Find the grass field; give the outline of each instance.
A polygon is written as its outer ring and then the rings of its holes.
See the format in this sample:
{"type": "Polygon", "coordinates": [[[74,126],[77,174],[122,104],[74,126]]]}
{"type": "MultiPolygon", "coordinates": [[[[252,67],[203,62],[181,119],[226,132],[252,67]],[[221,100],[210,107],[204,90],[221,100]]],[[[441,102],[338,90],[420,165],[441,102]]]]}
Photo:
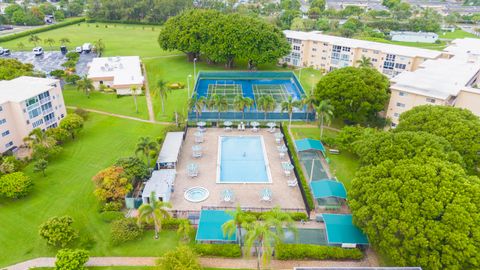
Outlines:
{"type": "MultiPolygon", "coordinates": [[[[89,267],[85,269],[92,270],[158,270],[158,267],[150,267],[146,266],[142,267],[137,266],[133,267],[121,266],[114,267],[116,266],[113,266],[109,267],[89,267]]],[[[203,268],[203,270],[231,270],[233,269],[227,268],[203,268]]],[[[33,268],[36,270],[50,270],[55,268],[33,268]]],[[[249,270],[247,269],[241,269],[235,268],[235,270],[249,270]]]]}
{"type": "Polygon", "coordinates": [[[100,220],[97,209],[98,205],[93,193],[93,185],[91,178],[100,170],[110,165],[118,158],[132,155],[137,141],[140,136],[157,136],[162,132],[163,126],[99,115],[90,114],[90,119],[86,122],[85,127],[76,140],[65,145],[63,151],[56,158],[51,160],[47,172],[47,178],[32,172],[32,166],[27,167],[25,171],[32,179],[35,185],[30,195],[17,201],[5,200],[0,200],[0,215],[1,219],[0,240],[0,267],[40,256],[54,256],[56,251],[46,245],[44,241],[38,235],[38,229],[40,224],[50,217],[58,215],[71,215],[75,221],[74,225],[80,232],[81,237],[92,237],[95,241],[95,245],[90,251],[92,256],[158,256],[168,249],[175,247],[178,240],[175,232],[163,232],[157,242],[153,238],[153,232],[147,232],[141,241],[134,242],[119,246],[110,246],[109,241],[109,225],[100,220]]]}
{"type": "Polygon", "coordinates": [[[468,32],[461,30],[456,30],[453,32],[444,32],[446,33],[439,34],[439,38],[448,39],[467,38],[480,38],[480,37],[477,36],[468,32]]]}
{"type": "Polygon", "coordinates": [[[357,37],[360,39],[377,42],[404,46],[413,47],[425,49],[436,50],[442,50],[446,47],[446,43],[442,40],[439,44],[435,43],[428,43],[412,42],[408,42],[392,41],[380,38],[366,37],[357,37]]]}
{"type": "Polygon", "coordinates": [[[86,108],[99,110],[112,113],[125,115],[144,119],[148,119],[148,112],[145,95],[137,96],[138,112],[137,114],[135,110],[135,104],[132,96],[118,96],[114,93],[105,93],[94,91],[90,93],[90,98],[87,97],[84,92],[77,90],[74,86],[66,85],[63,92],[65,103],[69,106],[74,106],[82,108],[86,108]]]}

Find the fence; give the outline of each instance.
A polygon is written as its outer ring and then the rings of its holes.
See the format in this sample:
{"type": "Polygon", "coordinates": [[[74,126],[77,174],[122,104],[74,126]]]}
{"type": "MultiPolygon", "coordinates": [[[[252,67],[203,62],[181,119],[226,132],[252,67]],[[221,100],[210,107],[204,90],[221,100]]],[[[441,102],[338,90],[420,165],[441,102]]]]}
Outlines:
{"type": "MultiPolygon", "coordinates": [[[[220,114],[217,112],[203,112],[200,114],[198,114],[194,111],[190,111],[188,114],[188,119],[190,120],[215,121],[230,120],[249,121],[254,120],[258,121],[285,120],[289,120],[289,116],[287,112],[269,112],[265,117],[265,113],[260,111],[241,113],[243,112],[221,112],[220,114]]],[[[303,121],[308,120],[312,121],[315,120],[315,113],[309,112],[292,112],[292,121],[303,121]]]]}
{"type": "MultiPolygon", "coordinates": [[[[242,211],[249,212],[267,212],[272,210],[272,207],[241,207],[242,211]]],[[[232,211],[237,209],[236,207],[230,206],[202,206],[202,210],[219,210],[232,211]]],[[[301,208],[281,208],[282,211],[287,212],[305,212],[305,209],[301,208]]]]}

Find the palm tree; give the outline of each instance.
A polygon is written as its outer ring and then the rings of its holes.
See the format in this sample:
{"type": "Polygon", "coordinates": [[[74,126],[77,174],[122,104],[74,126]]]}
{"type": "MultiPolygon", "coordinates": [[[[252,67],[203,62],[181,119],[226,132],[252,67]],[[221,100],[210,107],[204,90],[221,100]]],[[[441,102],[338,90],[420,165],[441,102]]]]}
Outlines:
{"type": "Polygon", "coordinates": [[[295,225],[295,221],[292,219],[291,215],[286,212],[282,211],[278,206],[276,206],[269,211],[264,213],[262,216],[262,219],[267,220],[274,226],[277,233],[277,234],[282,235],[284,234],[284,229],[282,228],[286,227],[289,231],[294,233],[296,236],[297,232],[297,229],[295,225]]]}
{"type": "Polygon", "coordinates": [[[101,56],[103,53],[105,49],[105,45],[102,39],[98,39],[98,40],[94,42],[94,46],[96,53],[97,51],[98,56],[101,56]]]}
{"type": "Polygon", "coordinates": [[[362,55],[361,59],[356,61],[359,65],[359,67],[365,68],[369,68],[373,66],[372,65],[371,58],[363,56],[362,55]]]}
{"type": "Polygon", "coordinates": [[[330,104],[329,100],[322,100],[316,108],[317,113],[320,120],[320,126],[321,132],[320,137],[322,140],[323,134],[323,130],[324,122],[330,123],[332,118],[334,114],[333,112],[334,108],[333,105],[330,104]]]}
{"type": "Polygon", "coordinates": [[[207,102],[207,100],[203,97],[198,98],[195,96],[190,99],[189,104],[191,104],[193,108],[194,107],[196,114],[197,122],[199,116],[202,113],[203,109],[207,102]]]}
{"type": "Polygon", "coordinates": [[[139,207],[138,211],[138,215],[137,222],[140,227],[143,223],[147,223],[151,224],[153,222],[155,230],[155,239],[159,239],[159,235],[158,235],[162,228],[162,221],[170,216],[166,208],[172,208],[171,204],[167,202],[158,201],[155,197],[155,193],[153,191],[150,196],[150,202],[147,204],[143,204],[139,207]]]}
{"type": "Polygon", "coordinates": [[[54,44],[55,44],[55,40],[52,38],[46,38],[45,40],[44,38],[44,43],[49,45],[49,46],[51,50],[54,44]]]}
{"type": "Polygon", "coordinates": [[[243,211],[239,205],[238,204],[236,210],[227,212],[231,217],[232,215],[232,219],[224,223],[222,226],[223,235],[228,237],[229,238],[236,232],[238,232],[238,236],[240,247],[242,244],[242,232],[241,230],[242,224],[253,221],[254,217],[247,213],[243,211]]]}
{"type": "Polygon", "coordinates": [[[24,49],[25,47],[24,43],[20,42],[17,44],[18,51],[19,49],[20,51],[24,49]]]}
{"type": "Polygon", "coordinates": [[[140,152],[146,157],[147,161],[147,166],[150,167],[150,156],[152,152],[157,150],[157,143],[154,141],[149,137],[140,137],[137,146],[135,153],[137,154],[140,152]]]}
{"type": "Polygon", "coordinates": [[[36,48],[37,46],[37,44],[42,40],[36,35],[31,35],[28,40],[28,42],[33,43],[36,48]]]}
{"type": "Polygon", "coordinates": [[[131,87],[131,92],[133,97],[136,110],[136,113],[138,113],[137,97],[137,88],[138,87],[135,86],[131,87]]]}
{"type": "Polygon", "coordinates": [[[314,98],[313,93],[312,93],[308,96],[303,98],[302,101],[302,103],[305,107],[306,105],[306,119],[305,119],[308,123],[308,114],[314,111],[317,101],[315,97],[314,98]]]}
{"type": "Polygon", "coordinates": [[[192,233],[192,227],[190,224],[189,220],[185,219],[182,219],[178,226],[177,233],[181,238],[183,241],[188,242],[189,242],[191,231],[192,233]]]}
{"type": "Polygon", "coordinates": [[[56,142],[53,138],[49,137],[46,133],[39,128],[36,128],[31,131],[23,140],[27,145],[29,148],[33,148],[34,145],[39,145],[43,146],[47,148],[54,146],[56,142]]]}
{"type": "Polygon", "coordinates": [[[242,119],[244,119],[244,114],[246,109],[250,109],[254,102],[253,99],[252,99],[248,97],[242,97],[244,96],[240,94],[236,96],[235,97],[233,103],[234,109],[242,112],[242,119]]]}
{"type": "Polygon", "coordinates": [[[275,224],[271,224],[270,220],[263,221],[257,220],[253,222],[245,224],[246,233],[245,238],[245,251],[248,255],[250,250],[254,247],[257,258],[257,269],[260,269],[261,261],[263,266],[267,265],[271,259],[273,248],[272,244],[278,243],[281,239],[281,235],[277,234],[277,232],[270,229],[275,224]]]}
{"type": "Polygon", "coordinates": [[[262,95],[256,100],[257,106],[257,110],[265,111],[264,112],[264,118],[266,121],[267,117],[267,113],[270,111],[273,111],[275,108],[276,102],[274,98],[270,95],[262,95]]]}
{"type": "Polygon", "coordinates": [[[293,100],[292,96],[290,96],[289,95],[288,100],[282,102],[281,105],[281,110],[282,112],[287,111],[289,115],[289,127],[290,129],[292,118],[294,108],[297,108],[301,106],[301,102],[300,102],[297,100],[293,100]]]}
{"type": "Polygon", "coordinates": [[[225,96],[221,95],[220,94],[216,100],[215,99],[216,104],[215,105],[217,109],[218,115],[217,122],[221,121],[220,120],[220,113],[226,111],[228,108],[228,102],[225,96]]]}
{"type": "Polygon", "coordinates": [[[214,109],[217,103],[217,99],[220,97],[216,94],[213,94],[206,100],[206,104],[205,104],[208,111],[212,112],[214,109]]]}
{"type": "Polygon", "coordinates": [[[162,112],[164,115],[165,111],[164,102],[167,98],[168,94],[169,94],[170,90],[167,86],[167,82],[161,79],[159,80],[157,80],[156,87],[159,95],[161,99],[162,107],[162,112]]]}
{"type": "Polygon", "coordinates": [[[62,38],[58,41],[62,44],[61,45],[65,46],[66,43],[70,43],[70,39],[68,38],[64,37],[62,38]]]}
{"type": "Polygon", "coordinates": [[[77,90],[81,90],[84,91],[88,99],[90,96],[90,91],[93,91],[95,88],[93,84],[93,81],[86,76],[88,75],[84,75],[81,79],[77,81],[77,90]]]}

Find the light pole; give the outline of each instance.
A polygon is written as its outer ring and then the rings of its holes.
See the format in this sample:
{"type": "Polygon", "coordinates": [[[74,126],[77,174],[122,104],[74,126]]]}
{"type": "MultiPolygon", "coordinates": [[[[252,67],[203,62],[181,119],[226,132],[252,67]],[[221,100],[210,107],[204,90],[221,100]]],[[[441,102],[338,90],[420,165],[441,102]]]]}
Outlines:
{"type": "Polygon", "coordinates": [[[193,59],[194,65],[194,72],[193,76],[194,80],[194,85],[196,81],[196,64],[197,58],[195,58],[193,59]]]}
{"type": "Polygon", "coordinates": [[[190,80],[192,77],[191,73],[190,75],[187,76],[187,86],[188,92],[187,96],[188,94],[187,98],[190,98],[190,80]]]}
{"type": "Polygon", "coordinates": [[[311,74],[311,94],[313,94],[314,88],[314,74],[311,74]]]}

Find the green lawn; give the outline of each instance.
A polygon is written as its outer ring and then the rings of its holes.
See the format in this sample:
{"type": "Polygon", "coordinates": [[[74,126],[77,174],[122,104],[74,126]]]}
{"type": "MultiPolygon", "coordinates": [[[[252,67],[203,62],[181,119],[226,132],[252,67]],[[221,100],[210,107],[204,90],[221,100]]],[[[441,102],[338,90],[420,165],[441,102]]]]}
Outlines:
{"type": "Polygon", "coordinates": [[[309,95],[311,92],[313,86],[313,90],[318,82],[322,76],[321,72],[318,70],[311,68],[302,68],[300,72],[300,69],[296,70],[295,73],[299,79],[306,94],[309,95]]]}
{"type": "Polygon", "coordinates": [[[132,96],[118,96],[114,93],[104,93],[96,91],[92,91],[89,98],[85,94],[84,92],[76,90],[75,86],[65,85],[63,93],[65,103],[69,106],[73,106],[104,111],[117,114],[127,115],[144,119],[148,119],[148,112],[145,95],[137,96],[138,112],[136,114],[134,100],[132,96]]]}
{"type": "MultiPolygon", "coordinates": [[[[338,178],[345,186],[347,190],[351,187],[351,181],[359,167],[359,163],[356,157],[351,152],[343,151],[339,154],[331,154],[327,152],[327,156],[330,160],[330,170],[332,174],[338,178]]],[[[292,128],[292,132],[295,139],[308,138],[316,139],[320,139],[320,132],[319,128],[305,127],[299,128],[292,128]]],[[[331,136],[335,136],[337,132],[330,130],[324,129],[324,135],[331,136]]]]}
{"type": "Polygon", "coordinates": [[[467,38],[480,38],[480,37],[477,36],[468,32],[462,30],[458,30],[458,29],[453,32],[447,32],[439,34],[439,38],[448,39],[467,38]]]}
{"type": "Polygon", "coordinates": [[[357,38],[365,40],[383,43],[398,45],[412,47],[434,50],[443,50],[446,46],[446,42],[442,41],[438,44],[434,43],[430,43],[410,42],[404,42],[387,40],[382,38],[368,37],[355,37],[357,38]]]}
{"type": "MultiPolygon", "coordinates": [[[[155,267],[151,266],[151,267],[146,266],[142,267],[138,266],[133,267],[121,266],[112,266],[108,267],[89,267],[86,269],[93,270],[156,270],[159,268],[155,267]]],[[[205,270],[233,270],[230,268],[202,268],[205,270]]],[[[53,269],[55,268],[33,268],[36,270],[46,270],[53,269]]],[[[249,270],[247,269],[239,269],[235,268],[235,270],[249,270]]]]}
{"type": "Polygon", "coordinates": [[[91,114],[89,120],[85,123],[85,127],[76,140],[65,145],[60,155],[50,161],[46,178],[32,172],[32,166],[27,167],[25,171],[32,179],[35,184],[34,188],[30,195],[25,198],[16,201],[0,200],[0,215],[1,219],[0,240],[0,267],[40,256],[54,256],[57,251],[52,248],[48,247],[38,235],[38,228],[41,223],[52,216],[69,214],[75,219],[75,227],[79,229],[81,237],[92,237],[96,243],[90,251],[92,256],[159,256],[169,249],[176,246],[178,239],[175,232],[162,232],[159,241],[153,240],[153,232],[146,233],[142,240],[114,247],[109,244],[109,225],[100,220],[97,210],[98,204],[93,194],[93,185],[91,178],[100,170],[110,165],[118,158],[132,155],[137,141],[140,136],[150,136],[154,137],[161,133],[163,126],[99,115],[91,114]]]}

